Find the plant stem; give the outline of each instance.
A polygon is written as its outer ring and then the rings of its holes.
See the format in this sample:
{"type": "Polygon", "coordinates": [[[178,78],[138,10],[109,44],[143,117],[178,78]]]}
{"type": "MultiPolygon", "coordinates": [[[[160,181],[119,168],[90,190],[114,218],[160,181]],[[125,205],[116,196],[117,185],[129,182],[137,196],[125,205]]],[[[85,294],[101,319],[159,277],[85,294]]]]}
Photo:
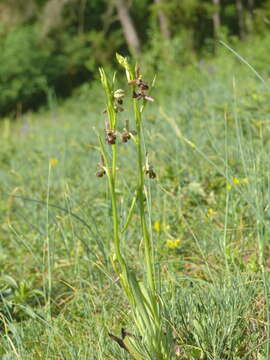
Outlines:
{"type": "Polygon", "coordinates": [[[114,232],[114,245],[116,253],[116,256],[119,262],[122,269],[123,271],[124,261],[124,260],[121,254],[120,245],[119,228],[118,213],[117,202],[117,198],[115,189],[116,179],[116,167],[117,153],[117,149],[116,145],[112,145],[112,156],[113,154],[112,163],[112,169],[111,173],[109,177],[112,204],[113,228],[114,232]]]}
{"type": "Polygon", "coordinates": [[[121,254],[120,246],[119,225],[118,214],[117,201],[117,197],[115,189],[116,179],[116,167],[117,153],[117,149],[116,145],[112,145],[112,165],[110,168],[109,160],[102,142],[100,138],[100,142],[102,155],[103,155],[107,172],[109,183],[109,187],[111,196],[112,212],[113,221],[114,245],[116,257],[119,262],[122,271],[126,268],[124,260],[121,254]]]}
{"type": "Polygon", "coordinates": [[[156,290],[153,267],[153,256],[151,243],[149,233],[147,227],[145,211],[144,200],[144,177],[143,166],[142,147],[141,124],[141,113],[138,105],[137,100],[134,100],[134,109],[136,125],[137,137],[137,148],[138,170],[138,191],[137,189],[138,196],[142,233],[144,244],[145,258],[147,270],[147,281],[153,296],[156,290]]]}

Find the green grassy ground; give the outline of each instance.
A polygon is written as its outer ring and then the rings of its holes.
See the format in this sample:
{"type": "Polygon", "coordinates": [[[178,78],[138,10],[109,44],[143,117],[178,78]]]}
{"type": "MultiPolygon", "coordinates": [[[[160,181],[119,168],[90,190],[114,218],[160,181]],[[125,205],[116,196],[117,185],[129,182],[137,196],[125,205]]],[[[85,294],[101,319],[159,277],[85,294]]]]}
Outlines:
{"type": "MultiPolygon", "coordinates": [[[[175,359],[270,359],[269,324],[269,225],[270,215],[269,152],[270,146],[269,91],[247,67],[228,57],[209,64],[191,67],[184,72],[175,69],[160,75],[153,95],[156,101],[148,107],[144,119],[145,145],[158,176],[155,181],[150,181],[152,208],[152,235],[155,246],[156,264],[168,313],[167,318],[174,330],[175,342],[175,359]]],[[[38,114],[26,114],[15,125],[6,120],[1,125],[0,174],[0,199],[1,339],[0,354],[2,359],[129,359],[128,355],[107,335],[109,331],[119,336],[122,327],[132,331],[128,305],[112,268],[110,259],[112,246],[111,213],[106,180],[95,176],[98,160],[96,131],[103,130],[103,94],[99,85],[95,85],[62,105],[52,102],[49,111],[38,114]]],[[[120,150],[121,156],[119,196],[122,205],[121,216],[124,223],[134,188],[134,150],[132,144],[122,144],[120,150]]],[[[137,212],[134,213],[130,230],[126,233],[124,247],[129,261],[139,274],[143,270],[137,212]]],[[[127,110],[121,118],[131,118],[131,113],[127,110]]]]}

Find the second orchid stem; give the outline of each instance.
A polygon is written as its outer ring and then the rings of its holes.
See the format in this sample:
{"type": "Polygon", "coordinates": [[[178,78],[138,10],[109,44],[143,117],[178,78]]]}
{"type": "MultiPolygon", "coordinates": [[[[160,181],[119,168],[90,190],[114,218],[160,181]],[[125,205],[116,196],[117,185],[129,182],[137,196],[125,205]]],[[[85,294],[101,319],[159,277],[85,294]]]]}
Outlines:
{"type": "Polygon", "coordinates": [[[153,295],[156,290],[153,263],[153,254],[151,241],[146,220],[145,208],[144,179],[144,165],[142,151],[142,143],[141,112],[136,98],[133,102],[135,118],[136,123],[137,139],[137,150],[138,172],[138,184],[137,193],[139,204],[140,217],[142,233],[144,245],[145,257],[146,264],[147,270],[147,283],[153,295]]]}

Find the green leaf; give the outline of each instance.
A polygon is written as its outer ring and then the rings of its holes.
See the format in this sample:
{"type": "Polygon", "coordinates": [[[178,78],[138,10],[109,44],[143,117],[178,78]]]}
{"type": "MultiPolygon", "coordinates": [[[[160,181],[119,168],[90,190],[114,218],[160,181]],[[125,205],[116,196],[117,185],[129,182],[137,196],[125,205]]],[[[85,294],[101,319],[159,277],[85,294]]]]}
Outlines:
{"type": "Polygon", "coordinates": [[[134,74],[128,62],[127,58],[125,58],[121,55],[117,53],[116,54],[116,58],[118,62],[126,71],[126,76],[128,81],[130,81],[134,79],[134,74]]]}
{"type": "Polygon", "coordinates": [[[136,193],[132,200],[132,201],[128,214],[126,221],[126,222],[121,230],[121,233],[124,233],[126,230],[130,222],[133,212],[136,202],[137,198],[137,193],[136,193]]]}
{"type": "Polygon", "coordinates": [[[13,288],[18,288],[18,285],[15,279],[14,280],[11,276],[7,275],[2,275],[0,279],[1,280],[5,282],[5,283],[9,285],[13,288]]]}
{"type": "Polygon", "coordinates": [[[192,346],[189,346],[185,347],[185,349],[186,353],[192,357],[192,359],[201,360],[203,357],[203,351],[198,347],[192,346]]]}
{"type": "Polygon", "coordinates": [[[128,66],[127,59],[123,57],[123,56],[118,53],[116,53],[116,58],[119,64],[125,68],[128,66]]]}

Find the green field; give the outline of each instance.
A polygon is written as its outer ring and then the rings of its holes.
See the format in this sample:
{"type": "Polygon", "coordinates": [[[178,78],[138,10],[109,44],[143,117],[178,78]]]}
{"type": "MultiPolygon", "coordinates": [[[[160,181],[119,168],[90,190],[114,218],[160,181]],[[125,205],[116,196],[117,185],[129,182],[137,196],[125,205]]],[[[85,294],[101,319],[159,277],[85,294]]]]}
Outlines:
{"type": "MultiPolygon", "coordinates": [[[[155,255],[155,268],[158,275],[160,292],[166,308],[166,321],[173,330],[174,344],[173,359],[250,360],[270,360],[269,256],[270,216],[270,144],[269,93],[267,68],[259,60],[255,62],[262,74],[265,83],[260,80],[249,67],[229,52],[212,61],[191,65],[185,69],[173,68],[158,72],[153,95],[155,102],[147,104],[143,119],[145,148],[157,175],[156,179],[145,181],[150,195],[147,200],[155,255]]],[[[0,199],[1,337],[0,356],[2,360],[73,359],[130,359],[129,354],[110,338],[108,332],[120,337],[121,327],[136,333],[130,313],[130,308],[112,265],[113,242],[112,225],[112,212],[106,177],[95,177],[99,160],[97,132],[103,134],[105,98],[100,83],[94,82],[91,86],[82,88],[69,100],[59,104],[52,96],[46,110],[25,114],[14,123],[7,118],[1,122],[0,175],[0,199]]],[[[135,176],[136,168],[134,143],[130,142],[118,146],[119,155],[117,196],[120,207],[120,224],[124,224],[136,185],[135,176]]],[[[144,262],[139,225],[139,211],[135,208],[129,228],[124,234],[122,248],[128,263],[141,278],[144,272],[144,262]]],[[[134,127],[131,109],[128,105],[120,117],[121,122],[128,118],[134,127]]],[[[118,77],[122,88],[128,93],[128,88],[119,72],[118,77]]],[[[150,71],[145,72],[141,63],[142,72],[146,81],[151,82],[150,71]]],[[[247,54],[247,59],[252,65],[253,57],[247,54]]]]}

